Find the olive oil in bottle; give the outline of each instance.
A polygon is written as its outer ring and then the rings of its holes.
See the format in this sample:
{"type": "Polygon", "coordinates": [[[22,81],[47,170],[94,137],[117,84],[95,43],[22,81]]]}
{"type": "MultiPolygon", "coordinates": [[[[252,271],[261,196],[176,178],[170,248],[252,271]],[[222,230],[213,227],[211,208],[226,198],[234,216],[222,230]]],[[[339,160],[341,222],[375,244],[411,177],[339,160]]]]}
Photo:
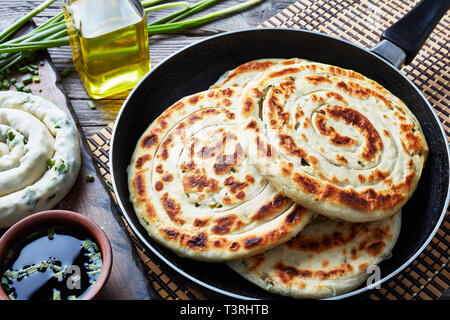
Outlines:
{"type": "Polygon", "coordinates": [[[137,83],[150,69],[150,61],[148,44],[147,21],[141,3],[137,0],[65,0],[63,7],[75,67],[88,93],[92,98],[97,99],[126,91],[134,87],[137,83]]]}

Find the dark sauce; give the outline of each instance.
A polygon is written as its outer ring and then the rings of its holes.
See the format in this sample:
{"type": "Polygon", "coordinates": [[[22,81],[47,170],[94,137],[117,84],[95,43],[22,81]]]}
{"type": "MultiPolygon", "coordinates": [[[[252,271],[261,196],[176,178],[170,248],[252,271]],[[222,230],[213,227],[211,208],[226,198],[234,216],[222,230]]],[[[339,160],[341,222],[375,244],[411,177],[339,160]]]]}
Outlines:
{"type": "Polygon", "coordinates": [[[18,243],[9,251],[1,270],[3,289],[11,299],[26,300],[69,300],[82,298],[98,279],[102,266],[102,259],[100,249],[94,241],[86,234],[73,228],[63,227],[52,227],[34,232],[18,243]]]}

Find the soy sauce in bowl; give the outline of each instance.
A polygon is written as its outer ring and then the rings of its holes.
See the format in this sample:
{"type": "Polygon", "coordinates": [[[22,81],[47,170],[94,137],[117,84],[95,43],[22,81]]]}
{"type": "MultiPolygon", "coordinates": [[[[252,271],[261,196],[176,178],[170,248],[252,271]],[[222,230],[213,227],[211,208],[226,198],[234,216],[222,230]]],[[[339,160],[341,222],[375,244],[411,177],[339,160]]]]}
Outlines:
{"type": "Polygon", "coordinates": [[[10,299],[31,300],[73,300],[82,298],[97,281],[103,266],[101,250],[88,234],[73,227],[61,226],[53,226],[30,233],[23,239],[15,244],[8,252],[1,269],[2,288],[10,299]]]}

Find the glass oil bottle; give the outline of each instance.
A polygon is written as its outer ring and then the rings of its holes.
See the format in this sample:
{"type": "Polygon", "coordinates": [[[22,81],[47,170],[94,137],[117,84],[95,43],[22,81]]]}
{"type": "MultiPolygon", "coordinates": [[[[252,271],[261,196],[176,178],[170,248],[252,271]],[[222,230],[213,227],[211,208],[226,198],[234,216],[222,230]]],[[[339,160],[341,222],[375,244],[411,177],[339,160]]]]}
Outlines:
{"type": "Polygon", "coordinates": [[[64,0],[63,9],[66,21],[73,58],[74,65],[90,97],[98,99],[124,92],[134,87],[150,69],[150,60],[148,43],[147,20],[141,3],[137,0],[64,0]]]}

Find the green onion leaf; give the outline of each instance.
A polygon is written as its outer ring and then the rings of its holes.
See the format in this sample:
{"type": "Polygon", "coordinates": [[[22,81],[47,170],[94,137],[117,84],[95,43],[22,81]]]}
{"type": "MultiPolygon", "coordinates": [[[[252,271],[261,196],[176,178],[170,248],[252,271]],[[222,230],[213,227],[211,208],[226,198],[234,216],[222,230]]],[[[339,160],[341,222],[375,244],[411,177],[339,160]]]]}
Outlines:
{"type": "Polygon", "coordinates": [[[94,176],[91,174],[87,174],[85,179],[87,183],[88,182],[93,182],[94,180],[94,176]]]}
{"type": "Polygon", "coordinates": [[[61,292],[58,290],[54,289],[53,294],[53,300],[61,300],[61,292]]]}
{"type": "Polygon", "coordinates": [[[96,109],[96,105],[91,101],[88,101],[87,103],[89,107],[91,110],[95,110],[96,109]]]}
{"type": "Polygon", "coordinates": [[[10,131],[8,131],[8,139],[9,141],[13,141],[15,137],[15,136],[14,132],[10,131]]]}
{"type": "Polygon", "coordinates": [[[4,90],[8,90],[10,86],[10,82],[8,80],[4,79],[1,84],[1,89],[4,90]]]}
{"type": "Polygon", "coordinates": [[[65,68],[62,73],[62,77],[66,77],[70,75],[74,70],[73,68],[69,67],[67,68],[65,68]]]}
{"type": "Polygon", "coordinates": [[[92,241],[88,239],[83,242],[83,246],[85,249],[89,249],[91,247],[92,243],[92,241]]]}
{"type": "Polygon", "coordinates": [[[25,87],[22,83],[18,82],[17,81],[14,85],[18,91],[23,91],[24,86],[25,87]]]}
{"type": "Polygon", "coordinates": [[[32,82],[32,76],[30,75],[26,75],[22,77],[22,80],[23,84],[28,84],[32,82]]]}

